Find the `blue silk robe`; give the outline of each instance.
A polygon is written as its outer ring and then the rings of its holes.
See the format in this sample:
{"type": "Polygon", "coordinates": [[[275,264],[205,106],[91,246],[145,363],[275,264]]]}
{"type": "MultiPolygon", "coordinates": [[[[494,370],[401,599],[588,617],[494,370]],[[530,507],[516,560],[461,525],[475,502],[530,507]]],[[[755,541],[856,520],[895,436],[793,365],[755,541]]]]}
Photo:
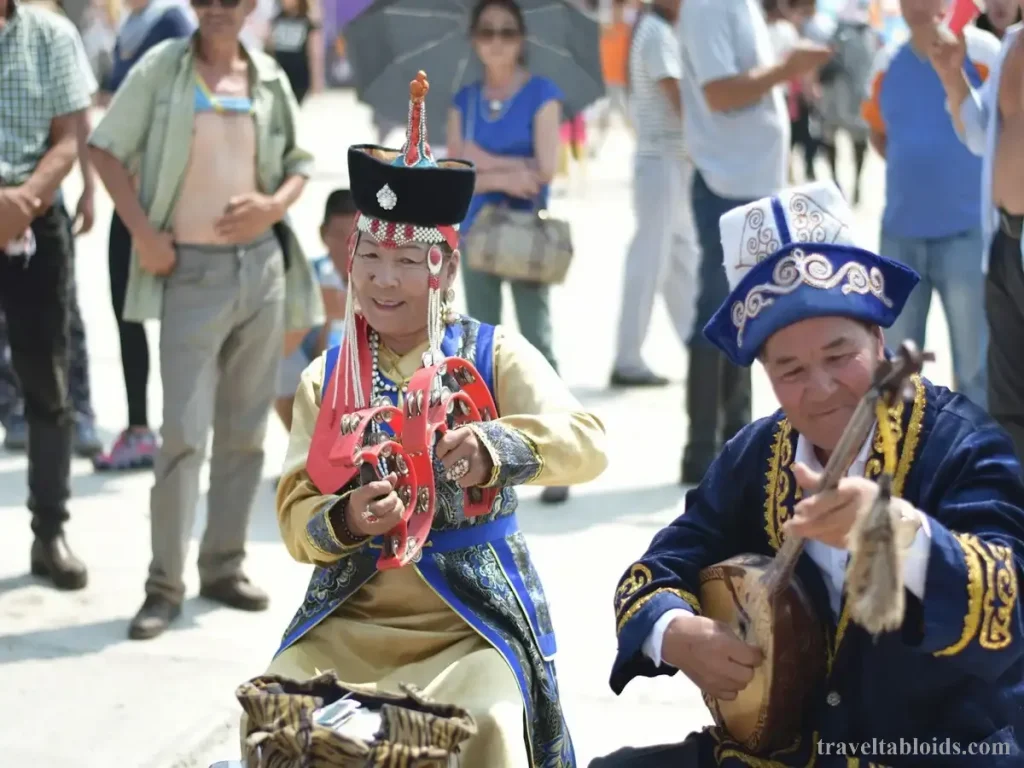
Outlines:
{"type": "MultiPolygon", "coordinates": [[[[830,607],[821,572],[805,553],[796,571],[811,594],[818,616],[828,624],[828,675],[823,688],[812,695],[806,705],[801,736],[793,746],[769,756],[749,756],[721,730],[713,727],[701,734],[701,766],[753,767],[806,766],[854,768],[964,766],[999,768],[1024,765],[1020,742],[1024,734],[1024,631],[1018,588],[1024,555],[1024,483],[1014,449],[1006,434],[981,410],[965,398],[916,377],[914,403],[894,408],[895,423],[901,425],[894,491],[930,517],[931,541],[923,602],[906,591],[907,609],[902,630],[873,639],[849,618],[845,599],[837,622],[830,607]],[[901,740],[975,747],[972,755],[900,755],[901,740]],[[838,744],[872,742],[869,756],[838,744]]],[[[748,426],[729,442],[700,485],[687,494],[684,514],[655,536],[648,552],[623,575],[615,595],[618,647],[610,684],[617,694],[636,676],[673,675],[677,670],[665,665],[657,667],[640,650],[658,618],[667,610],[681,607],[700,613],[698,573],[703,568],[744,552],[772,555],[784,539],[782,523],[791,516],[799,490],[791,471],[798,436],[781,411],[748,426]]],[[[877,478],[882,466],[881,445],[876,441],[864,473],[877,478]]]]}

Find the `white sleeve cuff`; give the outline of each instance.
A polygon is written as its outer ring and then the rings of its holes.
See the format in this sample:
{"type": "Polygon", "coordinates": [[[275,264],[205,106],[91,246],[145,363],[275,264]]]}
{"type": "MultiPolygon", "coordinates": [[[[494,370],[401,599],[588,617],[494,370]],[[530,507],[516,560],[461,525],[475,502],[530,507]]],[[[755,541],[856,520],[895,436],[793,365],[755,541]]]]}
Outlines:
{"type": "Polygon", "coordinates": [[[906,554],[904,562],[904,581],[906,588],[920,600],[924,601],[931,542],[931,531],[928,516],[920,512],[921,524],[906,554]]]}
{"type": "Polygon", "coordinates": [[[667,611],[658,619],[642,647],[643,653],[651,659],[655,666],[661,666],[662,662],[661,657],[663,638],[667,629],[674,619],[681,615],[693,615],[691,611],[680,608],[674,608],[667,611]]]}

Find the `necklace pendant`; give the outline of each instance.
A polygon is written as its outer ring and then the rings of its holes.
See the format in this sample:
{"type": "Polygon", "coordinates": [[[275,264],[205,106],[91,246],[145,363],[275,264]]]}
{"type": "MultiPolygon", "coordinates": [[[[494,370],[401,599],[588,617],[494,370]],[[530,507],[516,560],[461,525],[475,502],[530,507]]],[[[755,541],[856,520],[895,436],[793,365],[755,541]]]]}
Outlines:
{"type": "Polygon", "coordinates": [[[500,112],[503,106],[503,102],[496,99],[492,99],[489,104],[489,106],[492,112],[500,112]]]}

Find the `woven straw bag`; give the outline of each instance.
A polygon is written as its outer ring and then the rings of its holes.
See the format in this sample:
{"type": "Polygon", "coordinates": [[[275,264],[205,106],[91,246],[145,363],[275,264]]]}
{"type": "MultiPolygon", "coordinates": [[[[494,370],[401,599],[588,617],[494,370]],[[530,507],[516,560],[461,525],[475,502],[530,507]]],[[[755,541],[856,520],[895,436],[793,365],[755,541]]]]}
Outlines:
{"type": "Polygon", "coordinates": [[[447,768],[458,764],[460,745],[477,732],[472,715],[459,707],[437,703],[423,696],[413,686],[403,686],[404,695],[358,693],[343,686],[332,671],[307,681],[300,682],[272,675],[258,677],[240,686],[235,694],[247,716],[246,732],[242,734],[246,768],[447,768]],[[332,728],[315,722],[314,711],[344,698],[352,699],[367,709],[380,711],[381,726],[375,737],[369,740],[343,734],[332,728]]]}
{"type": "MultiPolygon", "coordinates": [[[[560,284],[564,281],[574,255],[571,227],[568,222],[550,216],[546,209],[539,209],[539,197],[531,210],[511,209],[507,203],[485,205],[479,211],[468,234],[461,239],[468,265],[471,269],[506,279],[546,284],[560,284]]],[[[482,93],[478,83],[464,122],[463,138],[470,142],[474,141],[476,115],[480,108],[482,93]]]]}
{"type": "Polygon", "coordinates": [[[546,210],[514,210],[505,205],[487,205],[480,210],[465,240],[465,248],[468,265],[474,270],[498,276],[504,279],[550,284],[563,283],[573,259],[572,235],[569,223],[549,216],[546,210]]]}

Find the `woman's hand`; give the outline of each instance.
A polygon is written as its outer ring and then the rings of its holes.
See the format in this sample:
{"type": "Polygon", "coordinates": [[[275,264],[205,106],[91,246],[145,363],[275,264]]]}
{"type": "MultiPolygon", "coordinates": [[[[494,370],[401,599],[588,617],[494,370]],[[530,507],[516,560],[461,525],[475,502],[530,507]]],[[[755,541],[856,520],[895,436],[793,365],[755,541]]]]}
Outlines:
{"type": "Polygon", "coordinates": [[[540,181],[538,175],[534,172],[524,168],[514,171],[508,173],[504,186],[505,191],[512,196],[525,199],[533,199],[539,194],[541,187],[540,181]]]}
{"type": "Polygon", "coordinates": [[[395,527],[401,521],[405,507],[395,490],[398,479],[397,474],[391,473],[383,479],[375,481],[359,487],[348,498],[344,513],[346,526],[350,532],[362,537],[371,537],[383,534],[395,527]]]}
{"type": "Polygon", "coordinates": [[[490,478],[493,470],[493,462],[489,453],[478,437],[475,431],[468,427],[461,427],[447,432],[437,443],[435,449],[436,455],[446,470],[446,479],[457,482],[462,488],[484,486],[490,478]]]}

